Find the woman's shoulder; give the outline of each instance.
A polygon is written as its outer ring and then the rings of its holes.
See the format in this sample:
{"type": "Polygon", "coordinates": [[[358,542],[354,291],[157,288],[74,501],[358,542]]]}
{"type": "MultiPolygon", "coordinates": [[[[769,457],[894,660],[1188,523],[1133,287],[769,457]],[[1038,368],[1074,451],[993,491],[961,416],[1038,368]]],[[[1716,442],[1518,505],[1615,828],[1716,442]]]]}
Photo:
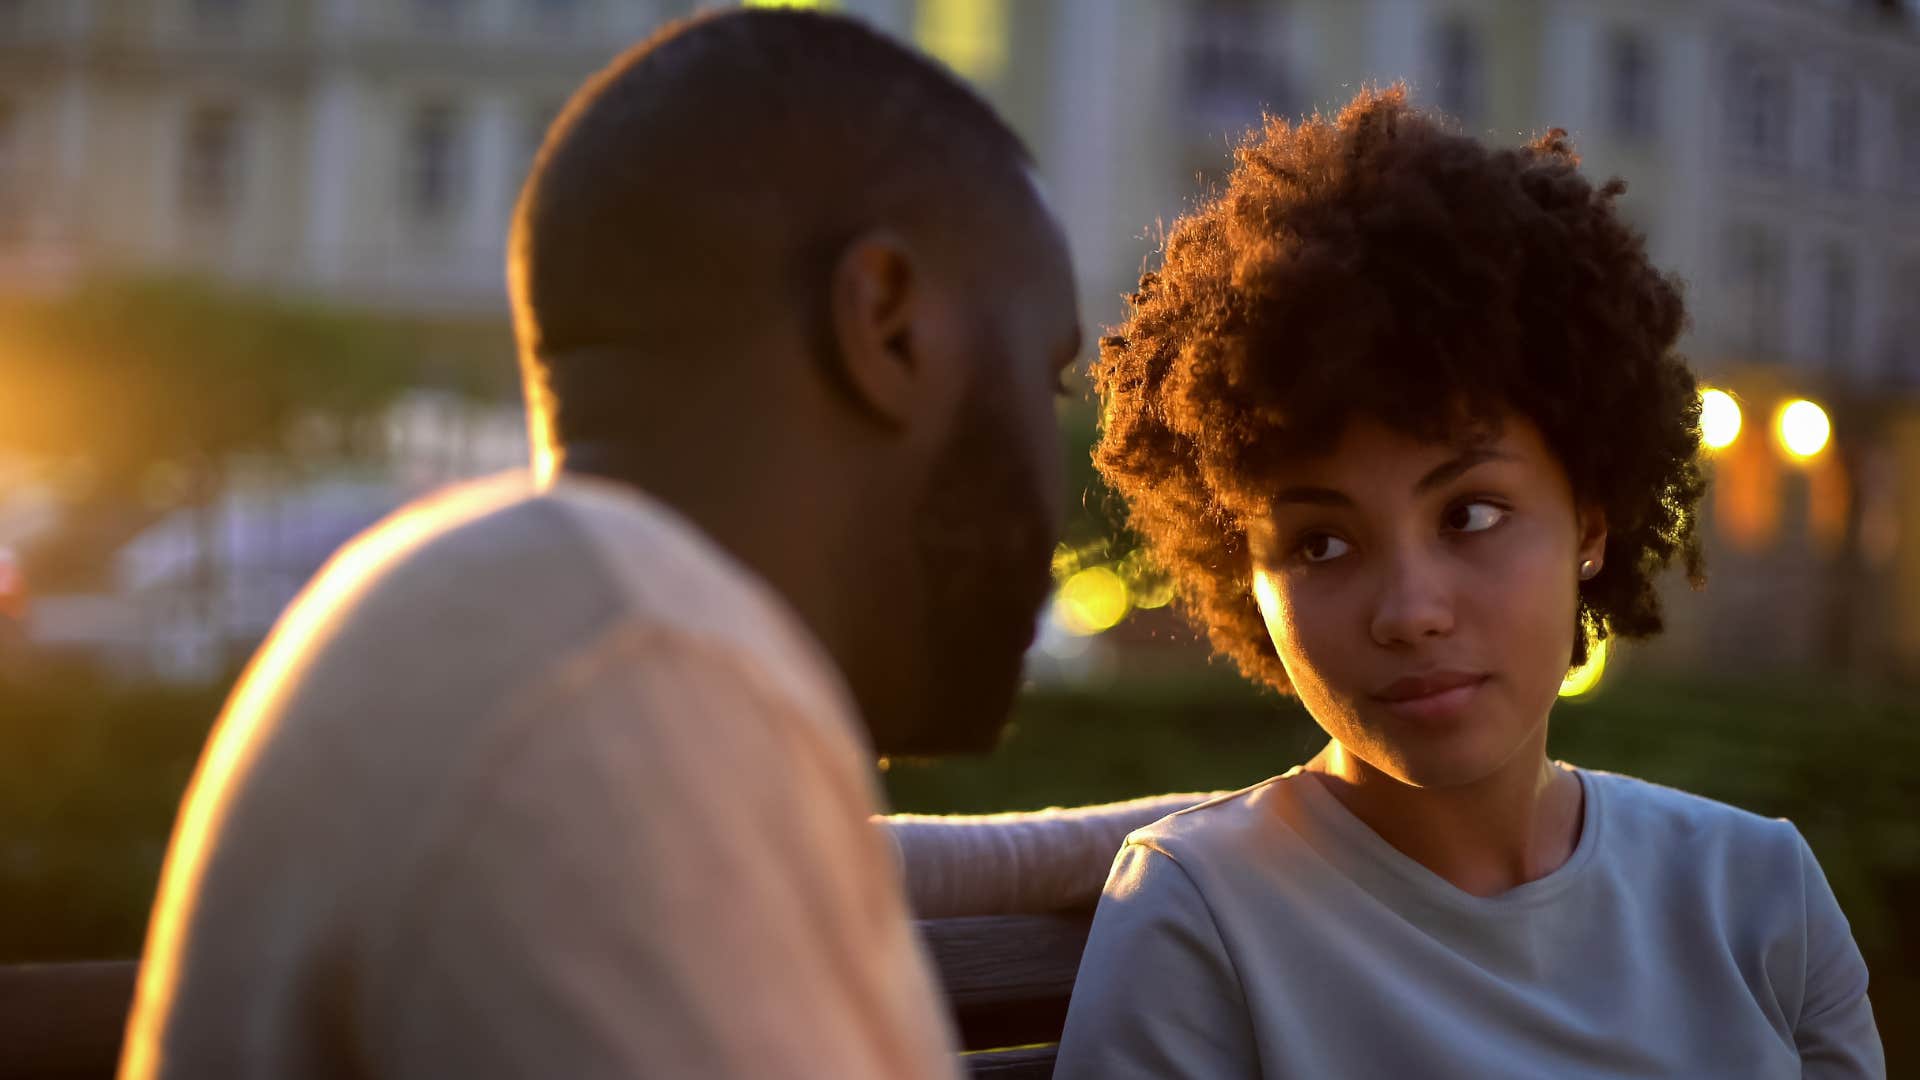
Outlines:
{"type": "Polygon", "coordinates": [[[1297,769],[1236,791],[1224,793],[1168,815],[1127,835],[1126,844],[1150,849],[1184,864],[1244,856],[1256,848],[1267,849],[1273,842],[1276,816],[1286,818],[1285,807],[1293,797],[1291,786],[1303,778],[1297,769]]]}
{"type": "Polygon", "coordinates": [[[1672,869],[1708,872],[1740,867],[1749,874],[1772,866],[1782,874],[1799,875],[1804,844],[1797,828],[1787,819],[1767,817],[1705,796],[1624,774],[1582,769],[1597,799],[1605,847],[1618,858],[1664,863],[1672,869]]]}

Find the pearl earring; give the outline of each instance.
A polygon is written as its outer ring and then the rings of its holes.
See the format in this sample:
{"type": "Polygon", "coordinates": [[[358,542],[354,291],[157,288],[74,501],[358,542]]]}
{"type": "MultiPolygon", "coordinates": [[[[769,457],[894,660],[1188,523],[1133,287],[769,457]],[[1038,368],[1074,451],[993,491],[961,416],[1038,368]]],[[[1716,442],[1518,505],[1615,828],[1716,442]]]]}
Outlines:
{"type": "Polygon", "coordinates": [[[1598,573],[1598,568],[1594,560],[1590,559],[1584,559],[1579,566],[1579,578],[1582,580],[1591,580],[1598,573]]]}

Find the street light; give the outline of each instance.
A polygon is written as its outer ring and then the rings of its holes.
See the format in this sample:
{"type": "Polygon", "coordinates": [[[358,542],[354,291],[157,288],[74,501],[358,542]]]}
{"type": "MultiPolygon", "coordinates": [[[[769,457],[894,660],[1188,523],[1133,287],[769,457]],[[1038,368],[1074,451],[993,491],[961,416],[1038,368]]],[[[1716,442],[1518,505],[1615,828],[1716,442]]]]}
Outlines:
{"type": "Polygon", "coordinates": [[[1818,405],[1806,399],[1795,399],[1782,406],[1776,418],[1776,430],[1781,445],[1795,461],[1805,462],[1819,455],[1828,445],[1831,435],[1831,423],[1825,411],[1818,405]]]}
{"type": "Polygon", "coordinates": [[[1738,436],[1742,425],[1742,414],[1738,404],[1731,394],[1717,388],[1708,388],[1701,393],[1701,421],[1702,441],[1709,449],[1720,450],[1732,445],[1738,436]]]}

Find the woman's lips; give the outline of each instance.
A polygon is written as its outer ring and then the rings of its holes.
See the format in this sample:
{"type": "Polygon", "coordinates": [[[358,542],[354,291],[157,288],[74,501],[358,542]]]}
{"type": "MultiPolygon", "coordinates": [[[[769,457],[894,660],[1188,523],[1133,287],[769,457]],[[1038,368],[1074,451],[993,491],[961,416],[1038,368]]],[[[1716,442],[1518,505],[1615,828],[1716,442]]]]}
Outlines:
{"type": "Polygon", "coordinates": [[[1431,723],[1458,719],[1473,706],[1480,690],[1490,676],[1483,674],[1444,673],[1437,675],[1400,680],[1374,696],[1375,700],[1395,716],[1412,721],[1431,723]]]}

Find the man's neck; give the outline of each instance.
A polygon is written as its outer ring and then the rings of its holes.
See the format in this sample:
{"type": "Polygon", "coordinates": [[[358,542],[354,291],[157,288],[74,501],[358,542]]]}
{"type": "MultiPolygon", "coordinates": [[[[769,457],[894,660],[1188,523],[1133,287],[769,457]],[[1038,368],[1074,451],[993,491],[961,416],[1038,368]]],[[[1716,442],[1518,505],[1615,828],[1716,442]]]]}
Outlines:
{"type": "Polygon", "coordinates": [[[1546,760],[1543,728],[1537,744],[1522,748],[1509,763],[1482,780],[1455,788],[1417,788],[1378,771],[1334,740],[1304,767],[1352,812],[1394,847],[1464,891],[1479,896],[1494,896],[1550,873],[1568,861],[1578,840],[1583,814],[1582,789],[1577,777],[1546,760]]]}
{"type": "Polygon", "coordinates": [[[850,625],[847,608],[863,577],[861,556],[830,532],[835,524],[858,516],[822,505],[830,485],[765,476],[771,470],[800,467],[797,462],[760,462],[757,470],[734,469],[712,462],[697,474],[658,461],[589,446],[569,448],[563,459],[562,474],[586,475],[635,487],[674,509],[710,540],[777,593],[819,642],[858,697],[860,680],[847,659],[858,654],[857,626],[850,625]],[[757,492],[742,489],[745,476],[763,476],[757,492]]]}

